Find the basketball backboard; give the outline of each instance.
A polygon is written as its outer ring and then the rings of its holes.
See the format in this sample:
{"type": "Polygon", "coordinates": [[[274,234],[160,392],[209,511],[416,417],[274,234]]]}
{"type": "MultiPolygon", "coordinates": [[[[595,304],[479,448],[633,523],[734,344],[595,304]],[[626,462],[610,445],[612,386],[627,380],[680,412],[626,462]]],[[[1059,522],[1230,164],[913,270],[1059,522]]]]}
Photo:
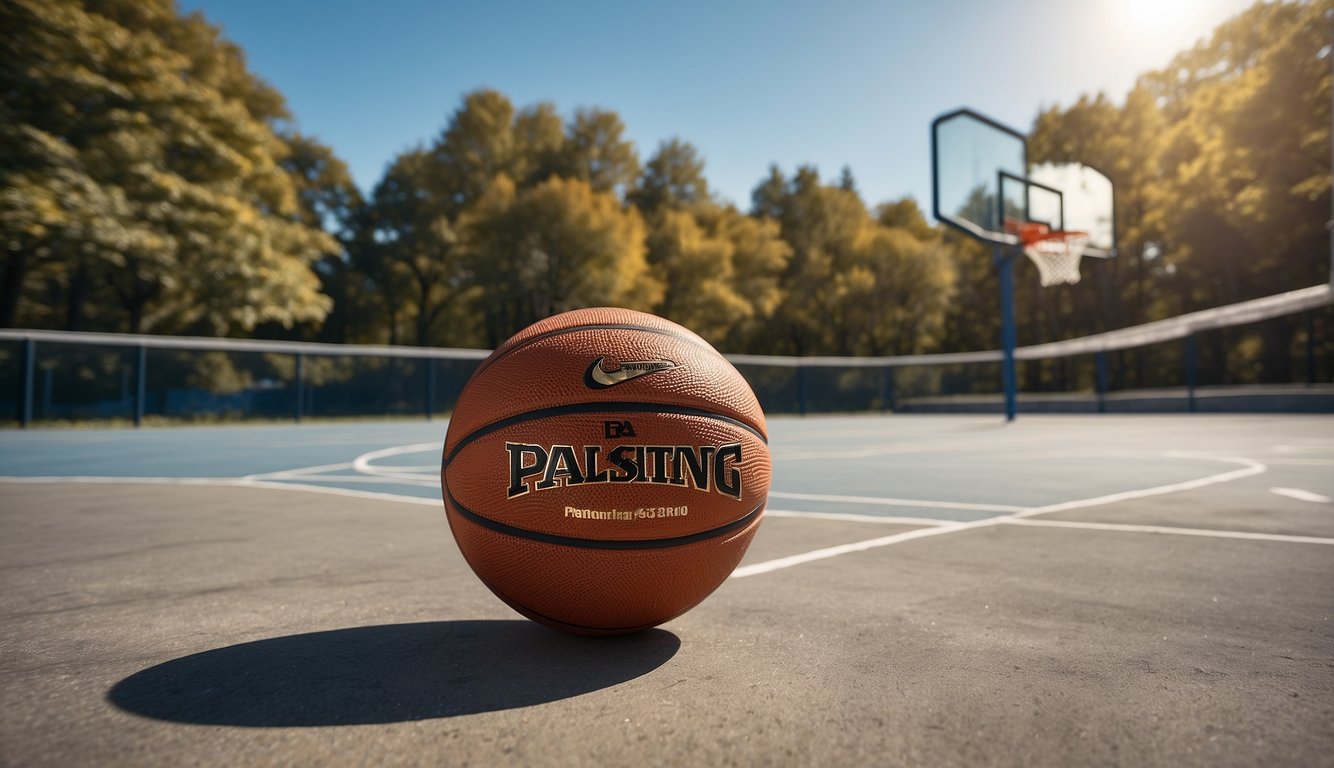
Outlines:
{"type": "Polygon", "coordinates": [[[961,109],[938,117],[932,124],[933,210],[935,218],[981,241],[1002,246],[1019,246],[1018,226],[1026,222],[1042,223],[1053,230],[1082,231],[1090,235],[1082,255],[1105,258],[1115,254],[1115,241],[1113,189],[1111,181],[1096,169],[1076,163],[1029,166],[1024,134],[971,110],[961,109]]]}

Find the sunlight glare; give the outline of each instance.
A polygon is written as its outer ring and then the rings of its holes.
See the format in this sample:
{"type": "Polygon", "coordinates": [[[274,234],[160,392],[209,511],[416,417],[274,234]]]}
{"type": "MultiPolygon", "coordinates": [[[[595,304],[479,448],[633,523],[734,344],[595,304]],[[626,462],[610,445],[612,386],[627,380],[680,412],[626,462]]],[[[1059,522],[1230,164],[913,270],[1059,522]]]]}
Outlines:
{"type": "Polygon", "coordinates": [[[1199,4],[1198,0],[1123,0],[1123,12],[1132,26],[1144,31],[1168,28],[1180,23],[1193,13],[1199,4]]]}

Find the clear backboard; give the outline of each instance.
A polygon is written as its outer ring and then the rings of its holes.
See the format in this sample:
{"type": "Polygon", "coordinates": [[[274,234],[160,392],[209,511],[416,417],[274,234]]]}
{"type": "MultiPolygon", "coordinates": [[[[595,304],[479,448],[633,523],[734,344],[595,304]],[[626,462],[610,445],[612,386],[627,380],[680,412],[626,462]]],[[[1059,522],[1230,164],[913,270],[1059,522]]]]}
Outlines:
{"type": "Polygon", "coordinates": [[[938,117],[932,124],[933,212],[936,219],[960,230],[981,241],[1002,246],[1020,246],[1019,231],[1024,223],[1040,223],[1055,231],[1077,231],[1089,233],[1082,256],[1106,258],[1115,255],[1115,238],[1113,185],[1106,175],[1088,166],[1076,163],[1029,166],[1025,135],[990,118],[965,108],[938,117]]]}

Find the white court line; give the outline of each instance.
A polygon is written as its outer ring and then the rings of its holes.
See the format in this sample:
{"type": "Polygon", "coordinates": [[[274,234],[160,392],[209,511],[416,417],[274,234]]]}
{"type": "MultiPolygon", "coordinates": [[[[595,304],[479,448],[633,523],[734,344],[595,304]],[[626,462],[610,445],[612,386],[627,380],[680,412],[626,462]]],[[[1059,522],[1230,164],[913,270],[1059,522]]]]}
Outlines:
{"type": "Polygon", "coordinates": [[[749,577],[815,561],[886,546],[906,541],[949,533],[995,523],[994,519],[932,527],[926,527],[853,543],[826,548],[744,566],[737,568],[729,578],[736,579],[749,577]]]}
{"type": "Polygon", "coordinates": [[[1315,503],[1329,503],[1333,500],[1328,496],[1300,489],[1281,487],[1271,487],[1268,491],[1274,494],[1298,500],[1315,503]]]}
{"type": "Polygon", "coordinates": [[[1173,451],[1164,453],[1164,457],[1201,459],[1244,464],[1243,468],[1187,481],[1022,510],[1013,514],[953,525],[925,528],[838,546],[739,567],[730,578],[743,578],[820,560],[891,545],[924,537],[944,534],[1039,515],[1188,490],[1238,479],[1267,471],[1267,467],[1262,463],[1243,457],[1213,457],[1190,453],[1173,451]]]}
{"type": "Polygon", "coordinates": [[[422,476],[338,475],[307,475],[280,473],[257,477],[245,478],[251,480],[288,481],[296,481],[310,483],[338,483],[342,482],[351,483],[400,485],[438,488],[440,484],[439,479],[422,476]]]}
{"type": "Polygon", "coordinates": [[[0,476],[0,482],[24,484],[129,484],[172,485],[206,487],[242,487],[281,490],[293,490],[356,498],[440,507],[442,501],[434,499],[369,491],[245,478],[167,477],[77,476],[0,476]]]}
{"type": "Polygon", "coordinates": [[[244,476],[245,479],[263,479],[273,477],[300,476],[308,474],[347,469],[352,468],[352,462],[341,462],[341,463],[321,465],[253,474],[244,476]]]}
{"type": "Polygon", "coordinates": [[[204,486],[242,486],[251,482],[242,478],[176,477],[77,476],[0,476],[0,482],[24,484],[138,484],[204,486]]]}
{"type": "MultiPolygon", "coordinates": [[[[890,535],[813,551],[744,566],[735,571],[730,578],[743,578],[819,560],[891,545],[907,541],[1002,523],[1159,533],[1311,543],[1334,543],[1317,537],[1307,537],[1147,526],[1131,526],[1063,521],[1038,521],[1027,519],[1033,516],[1200,488],[1263,473],[1268,467],[1257,461],[1240,457],[1218,457],[1182,452],[1165,452],[1165,457],[1200,459],[1242,464],[1242,468],[1193,480],[1033,508],[1021,508],[1012,514],[962,523],[903,518],[903,522],[923,527],[890,535]]],[[[306,491],[350,497],[434,506],[441,504],[438,500],[365,491],[254,479],[200,478],[52,477],[0,477],[0,481],[27,483],[145,483],[190,485],[235,486],[306,491]]],[[[437,448],[437,443],[423,443],[369,452],[352,463],[370,474],[378,474],[369,463],[371,459],[437,448]]],[[[924,504],[960,508],[957,504],[938,502],[924,504]]],[[[814,495],[785,494],[795,498],[818,498],[814,495]]],[[[826,519],[839,519],[834,515],[808,514],[826,519]]],[[[874,503],[910,501],[882,499],[874,503]]]]}
{"type": "Polygon", "coordinates": [[[766,508],[763,516],[770,517],[839,521],[884,524],[903,524],[925,526],[939,526],[952,525],[958,522],[927,518],[866,515],[847,513],[827,513],[766,508]]]}
{"type": "Polygon", "coordinates": [[[443,510],[441,499],[436,499],[342,488],[318,486],[284,482],[246,481],[242,485],[249,487],[288,490],[296,490],[355,498],[431,506],[443,510]]]}
{"type": "Polygon", "coordinates": [[[1334,538],[1219,530],[1182,528],[1177,527],[1127,524],[1117,524],[1075,521],[1021,519],[1007,518],[995,522],[1011,525],[1066,528],[1086,530],[1195,536],[1218,538],[1334,545],[1334,538]]]}
{"type": "Polygon", "coordinates": [[[839,502],[870,505],[913,507],[968,510],[996,512],[1023,512],[1030,508],[1019,506],[974,503],[964,502],[950,502],[882,497],[817,494],[771,491],[769,497],[790,500],[802,500],[828,502],[839,502]]]}
{"type": "MultiPolygon", "coordinates": [[[[432,442],[397,446],[364,453],[353,460],[352,465],[355,470],[367,475],[396,479],[414,483],[427,479],[422,475],[402,471],[412,467],[396,467],[392,466],[378,467],[370,463],[375,459],[407,454],[429,451],[441,451],[442,443],[432,442]]],[[[437,466],[436,472],[440,471],[437,466]]]]}
{"type": "Polygon", "coordinates": [[[442,444],[438,442],[429,442],[396,446],[364,453],[352,461],[353,467],[359,471],[373,474],[382,469],[397,469],[395,468],[378,468],[369,463],[375,459],[406,454],[422,452],[430,450],[442,450],[442,444]]]}
{"type": "Polygon", "coordinates": [[[1238,457],[1213,457],[1194,453],[1170,451],[1162,455],[1171,458],[1185,458],[1217,461],[1244,465],[1244,468],[1183,482],[1164,485],[1032,508],[1016,513],[1015,517],[1021,518],[1108,504],[1205,487],[1267,472],[1266,464],[1248,458],[1238,457]]]}

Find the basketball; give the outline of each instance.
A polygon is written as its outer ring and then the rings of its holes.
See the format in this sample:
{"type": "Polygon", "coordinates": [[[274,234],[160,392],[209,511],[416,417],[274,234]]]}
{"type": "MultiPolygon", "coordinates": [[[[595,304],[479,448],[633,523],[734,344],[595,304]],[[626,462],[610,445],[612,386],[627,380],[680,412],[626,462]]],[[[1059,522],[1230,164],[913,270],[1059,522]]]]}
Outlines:
{"type": "Polygon", "coordinates": [[[447,429],[441,468],[442,492],[449,526],[464,557],[481,581],[504,602],[527,618],[557,629],[584,635],[622,634],[650,628],[683,614],[713,592],[735,569],[761,523],[772,474],[765,417],[752,391],[737,370],[702,338],[682,326],[653,315],[614,307],[574,310],[542,320],[511,337],[478,366],[460,394],[447,429]]]}

